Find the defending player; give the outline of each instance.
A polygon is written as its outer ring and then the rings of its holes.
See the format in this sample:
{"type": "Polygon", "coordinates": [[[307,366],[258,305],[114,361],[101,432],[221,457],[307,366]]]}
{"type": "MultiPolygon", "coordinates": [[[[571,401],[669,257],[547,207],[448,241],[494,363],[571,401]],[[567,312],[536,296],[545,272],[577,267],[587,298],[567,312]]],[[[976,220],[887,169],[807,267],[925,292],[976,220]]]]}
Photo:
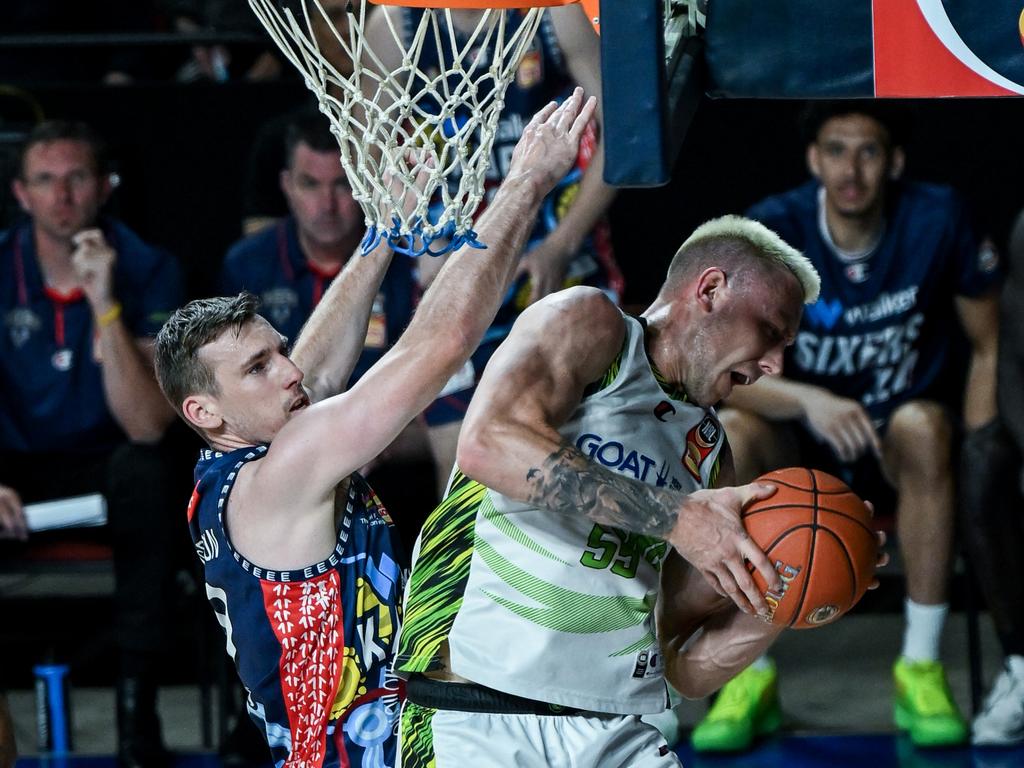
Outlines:
{"type": "Polygon", "coordinates": [[[305,326],[290,358],[283,338],[258,314],[251,296],[196,301],[177,311],[158,337],[157,372],[165,395],[211,446],[200,458],[189,520],[199,558],[204,562],[207,592],[227,635],[227,645],[249,694],[248,707],[279,765],[394,766],[399,688],[389,673],[402,579],[392,551],[389,515],[355,470],[377,455],[432,398],[474,349],[500,303],[538,205],[575,156],[579,138],[596,105],[579,91],[557,110],[552,103],[534,118],[516,149],[509,177],[477,228],[488,250],[465,249],[452,256],[397,344],[347,392],[339,394],[362,348],[372,303],[392,254],[382,246],[364,258],[351,258],[305,326]]]}
{"type": "Polygon", "coordinates": [[[737,515],[742,506],[775,491],[758,483],[733,489],[732,457],[712,406],[738,386],[781,371],[783,350],[798,328],[802,303],[816,298],[819,278],[804,258],[762,225],[731,216],[700,227],[678,251],[660,294],[640,319],[625,317],[600,290],[578,287],[549,296],[525,311],[487,368],[466,418],[448,496],[426,522],[415,555],[395,670],[409,678],[402,722],[402,760],[405,767],[436,766],[679,765],[658,731],[637,716],[665,710],[667,677],[685,696],[700,696],[715,689],[769,645],[781,629],[756,617],[767,609],[745,566],[748,560],[774,588],[780,583],[769,562],[744,531],[737,515]],[[662,595],[656,631],[654,609],[662,595]]]}

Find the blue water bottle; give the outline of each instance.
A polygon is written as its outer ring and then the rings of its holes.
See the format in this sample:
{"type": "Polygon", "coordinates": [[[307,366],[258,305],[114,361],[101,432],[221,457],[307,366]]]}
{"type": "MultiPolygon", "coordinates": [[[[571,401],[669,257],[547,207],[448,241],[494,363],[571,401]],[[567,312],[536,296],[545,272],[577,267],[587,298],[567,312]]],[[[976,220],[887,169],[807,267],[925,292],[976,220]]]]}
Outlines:
{"type": "Polygon", "coordinates": [[[38,749],[42,753],[58,755],[67,754],[72,750],[71,735],[68,665],[44,664],[34,666],[36,696],[38,749]]]}

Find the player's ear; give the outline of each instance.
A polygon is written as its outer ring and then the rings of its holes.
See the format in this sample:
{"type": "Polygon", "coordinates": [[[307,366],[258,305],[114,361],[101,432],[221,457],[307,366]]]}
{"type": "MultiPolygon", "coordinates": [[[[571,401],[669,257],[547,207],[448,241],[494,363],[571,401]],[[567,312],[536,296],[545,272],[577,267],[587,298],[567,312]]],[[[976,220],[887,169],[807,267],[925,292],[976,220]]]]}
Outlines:
{"type": "Polygon", "coordinates": [[[821,176],[821,156],[816,142],[812,142],[807,146],[806,153],[806,161],[808,169],[814,178],[820,180],[821,176]]]}
{"type": "Polygon", "coordinates": [[[698,302],[705,311],[711,311],[719,297],[722,290],[727,284],[727,277],[721,269],[716,267],[709,267],[701,273],[696,282],[696,297],[698,302]]]}
{"type": "Polygon", "coordinates": [[[213,398],[205,395],[188,395],[181,405],[182,412],[185,418],[189,423],[202,430],[215,430],[223,424],[223,419],[220,415],[216,402],[213,398]]]}
{"type": "Polygon", "coordinates": [[[289,196],[291,185],[291,175],[289,169],[281,169],[279,176],[279,184],[283,194],[287,197],[289,196]]]}
{"type": "Polygon", "coordinates": [[[889,178],[894,181],[900,179],[903,173],[905,166],[905,153],[902,147],[896,147],[891,150],[891,156],[889,166],[889,178]]]}

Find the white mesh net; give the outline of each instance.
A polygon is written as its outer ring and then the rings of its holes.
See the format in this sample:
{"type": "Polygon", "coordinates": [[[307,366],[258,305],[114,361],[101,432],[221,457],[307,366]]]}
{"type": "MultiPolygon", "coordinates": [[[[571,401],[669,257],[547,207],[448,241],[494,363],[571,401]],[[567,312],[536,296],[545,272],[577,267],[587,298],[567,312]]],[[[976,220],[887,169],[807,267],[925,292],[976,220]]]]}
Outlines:
{"type": "Polygon", "coordinates": [[[347,3],[347,29],[341,31],[317,0],[257,0],[248,2],[286,58],[299,70],[329,121],[341,149],[341,160],[354,196],[364,211],[368,233],[362,247],[366,253],[386,237],[395,250],[412,255],[444,253],[466,244],[481,247],[472,228],[473,214],[482,198],[485,173],[506,88],[540,25],[542,8],[520,12],[492,10],[474,12],[482,15],[465,43],[460,44],[450,9],[420,9],[416,23],[404,29],[384,7],[373,10],[387,26],[389,50],[372,50],[365,36],[368,2],[347,3]],[[438,53],[437,68],[420,69],[421,54],[428,45],[438,53]],[[326,45],[340,46],[343,58],[322,51],[326,45]],[[332,61],[351,62],[351,73],[343,73],[332,61]],[[416,175],[426,176],[425,189],[416,187],[416,175]],[[428,208],[433,198],[441,201],[428,218],[428,208]]]}

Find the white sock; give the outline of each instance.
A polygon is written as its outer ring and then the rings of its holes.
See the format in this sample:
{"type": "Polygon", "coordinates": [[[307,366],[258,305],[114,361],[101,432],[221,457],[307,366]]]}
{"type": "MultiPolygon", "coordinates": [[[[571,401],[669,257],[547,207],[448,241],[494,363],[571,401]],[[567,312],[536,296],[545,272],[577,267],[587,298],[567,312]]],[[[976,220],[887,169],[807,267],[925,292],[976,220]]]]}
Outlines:
{"type": "Polygon", "coordinates": [[[766,654],[762,654],[749,665],[752,669],[759,671],[763,671],[771,669],[773,665],[771,659],[766,654]]]}
{"type": "Polygon", "coordinates": [[[917,603],[908,598],[905,602],[905,629],[903,642],[902,655],[907,661],[936,661],[939,657],[940,639],[949,607],[948,603],[925,605],[917,603]]]}

